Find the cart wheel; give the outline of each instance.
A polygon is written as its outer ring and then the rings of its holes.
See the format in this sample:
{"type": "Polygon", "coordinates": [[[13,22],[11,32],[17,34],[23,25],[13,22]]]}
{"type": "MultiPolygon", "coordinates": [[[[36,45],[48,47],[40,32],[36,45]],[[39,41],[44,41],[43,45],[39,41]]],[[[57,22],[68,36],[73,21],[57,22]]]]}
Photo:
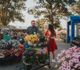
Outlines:
{"type": "Polygon", "coordinates": [[[49,66],[48,64],[49,70],[55,70],[55,68],[54,68],[50,65],[49,66]]]}
{"type": "Polygon", "coordinates": [[[49,70],[51,68],[50,64],[49,66],[48,64],[49,70]]]}
{"type": "Polygon", "coordinates": [[[26,70],[24,65],[22,64],[16,66],[16,70],[26,70]]]}

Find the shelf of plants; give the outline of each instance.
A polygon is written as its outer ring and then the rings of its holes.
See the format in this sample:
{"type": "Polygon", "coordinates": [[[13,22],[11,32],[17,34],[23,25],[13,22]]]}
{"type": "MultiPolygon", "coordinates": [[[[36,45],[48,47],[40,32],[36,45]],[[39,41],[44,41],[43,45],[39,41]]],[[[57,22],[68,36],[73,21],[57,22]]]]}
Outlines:
{"type": "MultiPolygon", "coordinates": [[[[22,53],[21,54],[17,54],[23,50],[20,50],[20,48],[18,46],[19,45],[18,41],[15,42],[15,41],[11,40],[7,42],[3,40],[0,41],[0,64],[5,64],[5,63],[7,64],[15,61],[15,62],[18,61],[19,59],[21,59],[22,56],[21,55],[22,53]]],[[[21,48],[22,49],[22,48],[21,48]]]]}

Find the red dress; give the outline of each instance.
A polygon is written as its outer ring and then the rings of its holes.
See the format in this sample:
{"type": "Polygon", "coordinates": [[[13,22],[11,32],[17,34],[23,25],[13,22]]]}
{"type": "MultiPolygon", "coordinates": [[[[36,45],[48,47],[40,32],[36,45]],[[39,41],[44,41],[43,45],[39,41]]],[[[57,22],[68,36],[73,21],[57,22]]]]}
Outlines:
{"type": "MultiPolygon", "coordinates": [[[[54,55],[54,52],[57,48],[56,42],[54,38],[50,38],[53,37],[50,31],[48,29],[45,33],[45,36],[49,38],[48,47],[49,45],[49,51],[53,53],[54,55]]],[[[56,34],[55,33],[55,35],[56,35],[56,34]]]]}

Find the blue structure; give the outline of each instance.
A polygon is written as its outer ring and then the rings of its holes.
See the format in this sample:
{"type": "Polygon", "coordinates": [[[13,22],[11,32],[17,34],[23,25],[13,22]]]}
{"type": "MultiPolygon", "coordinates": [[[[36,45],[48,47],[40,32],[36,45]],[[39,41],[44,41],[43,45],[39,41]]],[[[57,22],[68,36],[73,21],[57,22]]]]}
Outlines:
{"type": "Polygon", "coordinates": [[[80,24],[80,16],[70,16],[70,20],[67,25],[67,41],[68,43],[72,41],[73,39],[74,41],[75,35],[75,31],[77,36],[78,36],[78,31],[77,33],[78,29],[78,27],[76,31],[75,29],[75,24],[76,26],[79,22],[80,24]],[[70,31],[70,29],[71,29],[71,30],[70,31]]]}

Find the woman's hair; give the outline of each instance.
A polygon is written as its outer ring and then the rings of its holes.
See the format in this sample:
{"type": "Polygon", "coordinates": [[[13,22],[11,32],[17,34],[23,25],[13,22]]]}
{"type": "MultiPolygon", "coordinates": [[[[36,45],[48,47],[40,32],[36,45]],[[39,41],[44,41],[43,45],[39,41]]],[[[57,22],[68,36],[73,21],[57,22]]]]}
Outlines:
{"type": "Polygon", "coordinates": [[[56,35],[54,28],[52,24],[49,24],[48,28],[51,32],[53,36],[57,36],[56,35]]]}

